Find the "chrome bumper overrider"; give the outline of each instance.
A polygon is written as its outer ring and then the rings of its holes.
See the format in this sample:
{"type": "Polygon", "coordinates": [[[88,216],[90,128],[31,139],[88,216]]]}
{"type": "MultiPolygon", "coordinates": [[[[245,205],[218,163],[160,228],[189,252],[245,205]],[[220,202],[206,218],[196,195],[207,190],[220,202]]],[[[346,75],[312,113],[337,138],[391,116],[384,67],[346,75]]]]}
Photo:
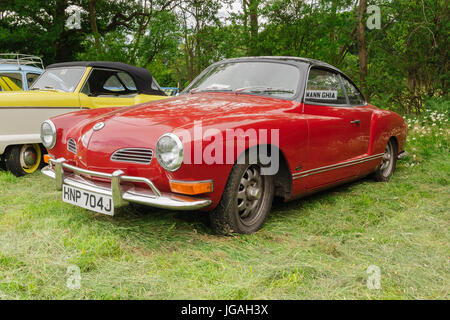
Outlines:
{"type": "Polygon", "coordinates": [[[207,206],[211,204],[211,200],[195,198],[169,193],[163,193],[158,190],[151,180],[141,177],[126,176],[123,171],[118,170],[110,174],[83,169],[67,164],[64,158],[58,159],[50,159],[50,165],[43,168],[41,172],[48,177],[55,179],[57,191],[62,191],[63,184],[84,190],[110,196],[113,198],[114,207],[120,207],[132,202],[161,208],[179,210],[196,210],[207,206]],[[86,176],[111,179],[111,183],[105,182],[99,182],[87,179],[82,175],[86,176]],[[126,182],[135,183],[144,183],[149,188],[137,187],[131,184],[121,184],[126,182]]]}

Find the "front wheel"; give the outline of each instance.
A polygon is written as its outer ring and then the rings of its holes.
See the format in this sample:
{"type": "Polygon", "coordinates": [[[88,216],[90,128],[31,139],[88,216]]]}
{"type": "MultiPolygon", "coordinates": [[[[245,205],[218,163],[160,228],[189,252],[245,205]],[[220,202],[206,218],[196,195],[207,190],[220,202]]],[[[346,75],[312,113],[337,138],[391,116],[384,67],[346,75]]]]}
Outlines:
{"type": "Polygon", "coordinates": [[[225,189],[220,202],[216,208],[210,214],[210,219],[213,229],[220,234],[230,234],[234,233],[249,234],[254,233],[262,227],[271,207],[274,195],[274,191],[273,176],[265,175],[261,175],[261,166],[258,164],[235,164],[228,179],[225,189]]]}
{"type": "Polygon", "coordinates": [[[385,151],[382,158],[382,162],[374,173],[374,180],[381,182],[387,182],[393,174],[396,168],[397,154],[397,147],[394,141],[392,139],[388,141],[386,146],[385,151]]]}
{"type": "Polygon", "coordinates": [[[38,170],[42,162],[42,152],[41,148],[39,144],[27,144],[14,146],[9,147],[5,153],[4,157],[4,161],[6,169],[18,177],[24,175],[33,173],[38,170]]]}

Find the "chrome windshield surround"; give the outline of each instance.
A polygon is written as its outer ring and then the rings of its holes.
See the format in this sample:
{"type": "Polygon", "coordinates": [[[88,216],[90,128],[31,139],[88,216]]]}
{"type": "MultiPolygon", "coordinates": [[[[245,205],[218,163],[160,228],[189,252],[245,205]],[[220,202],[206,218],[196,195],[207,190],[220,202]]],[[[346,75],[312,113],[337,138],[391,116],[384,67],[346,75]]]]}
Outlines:
{"type": "Polygon", "coordinates": [[[331,165],[317,168],[305,171],[292,174],[294,180],[306,177],[312,175],[337,169],[358,164],[365,162],[374,160],[381,159],[384,153],[379,153],[381,154],[377,154],[357,159],[331,165]]]}
{"type": "Polygon", "coordinates": [[[70,138],[67,143],[67,150],[74,154],[78,153],[77,152],[77,146],[76,141],[72,138],[70,138]]]}
{"type": "Polygon", "coordinates": [[[150,179],[142,177],[126,176],[122,170],[117,170],[111,174],[83,169],[72,165],[68,164],[64,158],[60,158],[56,160],[49,159],[50,165],[43,168],[41,172],[45,175],[55,180],[56,188],[60,192],[64,184],[84,190],[110,196],[113,198],[114,207],[121,207],[131,202],[147,205],[160,208],[178,210],[196,210],[206,207],[213,202],[210,200],[178,195],[177,194],[160,192],[150,179]],[[109,182],[97,182],[83,176],[103,178],[112,180],[109,182]],[[122,182],[140,183],[144,184],[149,188],[138,187],[122,184],[122,182]]]}
{"type": "Polygon", "coordinates": [[[143,164],[150,164],[153,158],[153,150],[145,148],[126,148],[115,151],[110,158],[110,160],[116,162],[136,163],[143,164]]]}

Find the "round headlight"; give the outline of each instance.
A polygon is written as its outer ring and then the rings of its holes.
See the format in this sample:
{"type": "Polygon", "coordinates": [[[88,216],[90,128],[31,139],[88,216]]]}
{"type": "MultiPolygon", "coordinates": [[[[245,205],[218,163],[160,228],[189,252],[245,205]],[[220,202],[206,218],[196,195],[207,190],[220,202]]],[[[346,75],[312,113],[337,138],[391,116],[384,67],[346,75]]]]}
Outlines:
{"type": "Polygon", "coordinates": [[[181,140],[174,134],[170,133],[166,133],[160,137],[157,143],[156,148],[156,156],[159,163],[165,170],[172,171],[176,171],[180,167],[182,163],[184,158],[184,154],[183,147],[181,140]]]}
{"type": "Polygon", "coordinates": [[[51,149],[55,146],[56,142],[56,128],[52,121],[51,120],[47,120],[42,123],[41,128],[41,140],[43,144],[47,149],[51,149]]]}

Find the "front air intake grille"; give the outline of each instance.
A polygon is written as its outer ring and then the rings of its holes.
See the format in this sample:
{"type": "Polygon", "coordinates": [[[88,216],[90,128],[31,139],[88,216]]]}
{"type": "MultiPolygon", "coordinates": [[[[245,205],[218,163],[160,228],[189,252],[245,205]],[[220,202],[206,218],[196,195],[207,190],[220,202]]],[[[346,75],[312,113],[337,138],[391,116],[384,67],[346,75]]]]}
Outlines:
{"type": "Polygon", "coordinates": [[[111,161],[122,162],[135,163],[146,164],[150,164],[152,160],[153,156],[153,149],[133,148],[128,148],[126,149],[121,149],[113,153],[111,157],[111,161]]]}
{"type": "Polygon", "coordinates": [[[77,148],[76,141],[74,139],[70,138],[67,143],[67,149],[71,152],[75,154],[77,153],[77,148]]]}

